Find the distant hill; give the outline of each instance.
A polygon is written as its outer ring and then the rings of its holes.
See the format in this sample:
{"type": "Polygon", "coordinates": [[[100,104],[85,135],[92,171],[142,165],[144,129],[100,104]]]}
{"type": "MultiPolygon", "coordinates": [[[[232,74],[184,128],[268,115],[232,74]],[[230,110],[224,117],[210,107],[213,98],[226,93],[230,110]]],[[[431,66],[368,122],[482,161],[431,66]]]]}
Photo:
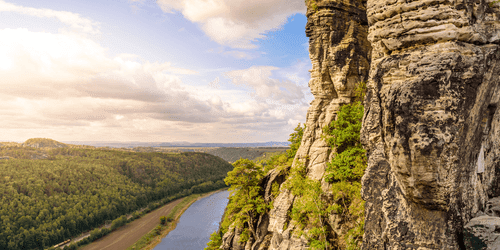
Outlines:
{"type": "Polygon", "coordinates": [[[65,141],[64,143],[68,144],[81,145],[86,145],[98,147],[106,147],[123,148],[146,147],[287,147],[291,144],[288,142],[275,142],[275,141],[255,143],[201,143],[179,142],[109,142],[87,141],[65,141]]]}
{"type": "Polygon", "coordinates": [[[114,150],[121,150],[135,152],[155,152],[172,153],[195,152],[202,152],[217,156],[231,163],[241,158],[252,160],[259,160],[263,159],[267,156],[277,153],[283,152],[289,149],[289,147],[242,147],[238,148],[234,147],[135,147],[133,148],[118,148],[114,150]]]}
{"type": "Polygon", "coordinates": [[[24,147],[44,148],[56,148],[67,147],[67,145],[63,143],[51,139],[45,138],[32,138],[27,140],[22,144],[20,144],[24,147]]]}

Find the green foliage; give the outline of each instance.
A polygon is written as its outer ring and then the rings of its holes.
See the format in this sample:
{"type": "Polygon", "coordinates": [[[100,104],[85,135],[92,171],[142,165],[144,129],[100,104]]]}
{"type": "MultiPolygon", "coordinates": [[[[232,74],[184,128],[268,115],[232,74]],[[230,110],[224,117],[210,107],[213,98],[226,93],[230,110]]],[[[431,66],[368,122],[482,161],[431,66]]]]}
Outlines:
{"type": "Polygon", "coordinates": [[[289,151],[287,149],[288,158],[294,158],[296,154],[298,149],[300,146],[303,135],[305,128],[305,123],[303,128],[302,129],[300,122],[296,128],[295,128],[293,133],[289,135],[291,136],[290,137],[288,141],[291,142],[289,151]]]}
{"type": "Polygon", "coordinates": [[[360,135],[361,123],[364,111],[362,103],[363,102],[366,86],[363,82],[358,85],[354,102],[346,105],[342,106],[337,114],[337,118],[324,128],[325,140],[332,148],[336,154],[330,163],[328,163],[325,175],[325,180],[331,183],[331,191],[334,195],[334,203],[327,208],[328,212],[333,212],[342,217],[346,228],[349,228],[344,236],[344,244],[347,249],[359,249],[362,240],[364,220],[364,202],[360,196],[361,186],[360,182],[366,167],[366,151],[363,149],[359,139],[360,135]]]}
{"type": "Polygon", "coordinates": [[[219,157],[229,162],[234,162],[241,158],[246,159],[252,160],[257,162],[257,161],[262,159],[264,155],[273,154],[279,154],[286,150],[286,147],[267,147],[245,148],[227,148],[221,147],[223,148],[218,148],[204,149],[205,152],[219,157]]]}
{"type": "MultiPolygon", "coordinates": [[[[231,186],[232,193],[229,200],[224,217],[220,227],[221,228],[219,236],[212,234],[211,240],[208,244],[209,248],[205,249],[218,249],[222,243],[221,237],[229,230],[230,225],[235,225],[243,230],[241,235],[240,242],[247,242],[252,236],[255,240],[254,229],[257,218],[261,215],[269,211],[272,207],[273,201],[266,203],[263,196],[264,191],[260,186],[262,180],[268,172],[274,169],[283,173],[292,165],[293,160],[301,142],[304,128],[299,125],[290,136],[289,141],[292,143],[290,149],[284,152],[278,154],[274,153],[268,154],[265,159],[260,158],[253,162],[247,159],[241,159],[233,163],[234,169],[229,173],[225,180],[226,184],[231,186]]],[[[271,188],[272,197],[275,198],[279,193],[280,184],[273,181],[271,188]]]]}
{"type": "Polygon", "coordinates": [[[231,185],[230,190],[239,190],[243,189],[245,191],[255,187],[259,182],[263,176],[263,172],[262,168],[257,165],[253,162],[247,159],[241,159],[233,163],[234,169],[226,174],[228,175],[224,180],[227,185],[231,185]]]}
{"type": "MultiPolygon", "coordinates": [[[[112,220],[150,204],[149,209],[153,209],[172,200],[194,193],[200,193],[225,187],[223,179],[232,166],[218,157],[203,153],[166,154],[162,153],[140,153],[97,149],[64,147],[54,148],[41,148],[10,146],[0,147],[0,155],[11,157],[7,160],[0,160],[0,249],[12,250],[23,249],[43,249],[61,242],[84,231],[100,226],[106,221],[112,220]]],[[[113,229],[128,221],[122,217],[113,223],[113,229]]]]}
{"type": "Polygon", "coordinates": [[[162,227],[161,225],[157,225],[159,226],[155,227],[154,232],[156,235],[161,235],[162,227]]]}
{"type": "Polygon", "coordinates": [[[167,222],[167,217],[165,216],[160,216],[160,224],[165,225],[167,222]]]}
{"type": "Polygon", "coordinates": [[[305,3],[307,6],[308,2],[309,1],[311,2],[311,6],[316,13],[318,10],[317,2],[314,0],[309,0],[305,0],[305,3]]]}
{"type": "Polygon", "coordinates": [[[331,245],[327,238],[328,233],[325,226],[325,222],[328,216],[327,204],[322,197],[323,193],[320,182],[309,179],[306,175],[306,166],[300,162],[292,168],[289,179],[284,183],[284,187],[290,190],[296,197],[290,216],[291,220],[295,221],[299,227],[296,231],[300,235],[305,227],[308,226],[308,233],[306,236],[310,243],[311,249],[329,249],[331,245]]]}
{"type": "MultiPolygon", "coordinates": [[[[247,159],[241,159],[233,163],[234,168],[233,171],[228,172],[228,176],[224,180],[227,185],[231,185],[229,190],[233,191],[230,198],[230,202],[227,209],[228,213],[233,214],[232,221],[236,222],[236,226],[243,227],[246,222],[248,225],[253,224],[253,218],[266,212],[271,207],[264,202],[264,198],[258,193],[261,191],[260,182],[264,176],[264,172],[262,167],[247,159]]],[[[240,241],[247,241],[251,232],[245,231],[240,241]]]]}
{"type": "Polygon", "coordinates": [[[210,241],[207,243],[207,247],[203,249],[205,250],[218,250],[222,243],[222,236],[216,231],[213,232],[210,237],[210,241]]]}
{"type": "Polygon", "coordinates": [[[488,5],[491,7],[493,7],[495,3],[500,3],[500,0],[497,0],[492,2],[488,5]]]}
{"type": "Polygon", "coordinates": [[[118,228],[126,224],[127,223],[127,219],[125,215],[123,215],[118,218],[112,221],[111,228],[112,232],[113,231],[118,228]]]}

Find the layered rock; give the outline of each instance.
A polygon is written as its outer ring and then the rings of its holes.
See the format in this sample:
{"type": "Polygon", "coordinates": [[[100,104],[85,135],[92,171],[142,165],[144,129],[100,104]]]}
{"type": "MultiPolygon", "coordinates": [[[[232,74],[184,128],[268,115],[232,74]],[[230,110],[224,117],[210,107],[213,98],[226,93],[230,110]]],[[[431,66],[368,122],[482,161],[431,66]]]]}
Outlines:
{"type": "Polygon", "coordinates": [[[500,195],[500,134],[500,113],[498,109],[500,93],[500,28],[498,4],[493,7],[489,6],[490,1],[428,1],[368,0],[367,14],[370,27],[368,38],[373,48],[362,133],[362,140],[367,150],[368,164],[363,180],[362,196],[366,201],[366,217],[363,249],[466,249],[471,247],[464,232],[464,226],[474,217],[484,211],[488,200],[500,195]]]}
{"type": "MultiPolygon", "coordinates": [[[[363,178],[362,197],[366,200],[365,209],[366,216],[363,249],[414,249],[418,250],[441,249],[497,249],[500,243],[500,84],[500,4],[487,0],[417,0],[413,1],[391,0],[346,1],[312,1],[308,2],[306,34],[310,39],[310,55],[313,67],[309,85],[315,97],[307,114],[306,129],[292,168],[305,163],[308,177],[322,183],[323,192],[328,193],[328,184],[323,180],[327,162],[331,160],[334,153],[322,138],[323,127],[335,119],[340,106],[352,102],[354,85],[368,79],[361,139],[367,151],[368,165],[363,178]]],[[[294,235],[295,226],[288,216],[297,199],[289,190],[282,187],[272,209],[262,222],[259,239],[263,241],[254,249],[307,249],[307,238],[294,235]]],[[[251,239],[245,246],[235,243],[239,230],[234,228],[224,236],[223,249],[250,249],[256,239],[251,239]]],[[[275,182],[282,184],[287,177],[282,172],[272,171],[261,184],[268,198],[271,184],[275,182]]],[[[333,215],[327,223],[334,233],[341,234],[342,222],[333,215]]]]}
{"type": "MultiPolygon", "coordinates": [[[[322,137],[324,127],[336,118],[336,113],[342,105],[353,102],[355,88],[359,82],[368,80],[371,47],[367,40],[367,23],[365,6],[366,2],[360,1],[322,0],[308,1],[306,34],[309,38],[309,51],[312,64],[311,77],[309,84],[311,91],[315,98],[312,102],[307,113],[306,127],[301,144],[294,161],[292,168],[299,164],[305,164],[309,178],[323,183],[324,191],[328,192],[328,184],[324,182],[323,177],[326,167],[326,163],[330,161],[333,152],[322,137]]],[[[296,228],[288,216],[294,205],[295,197],[289,190],[281,187],[280,192],[274,201],[274,206],[266,220],[267,230],[261,230],[263,240],[257,249],[304,249],[308,247],[308,241],[303,235],[299,238],[295,232],[296,228]]],[[[227,232],[223,239],[223,249],[250,249],[251,244],[242,245],[233,242],[238,236],[238,228],[227,232]]],[[[285,175],[272,171],[262,184],[263,190],[269,190],[273,182],[278,180],[280,186],[284,181],[285,175]]],[[[338,220],[332,219],[330,226],[335,229],[339,228],[338,220]]],[[[253,242],[254,238],[248,241],[253,242]]]]}

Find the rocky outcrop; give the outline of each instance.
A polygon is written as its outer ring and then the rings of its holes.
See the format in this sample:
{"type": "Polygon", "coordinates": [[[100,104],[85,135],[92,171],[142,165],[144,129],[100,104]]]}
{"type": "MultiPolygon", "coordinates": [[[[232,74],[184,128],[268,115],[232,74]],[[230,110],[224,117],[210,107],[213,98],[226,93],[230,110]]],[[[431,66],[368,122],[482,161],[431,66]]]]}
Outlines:
{"type": "MultiPolygon", "coordinates": [[[[331,161],[333,154],[331,147],[323,139],[323,128],[334,120],[337,112],[342,105],[353,102],[354,90],[357,84],[368,79],[371,47],[367,40],[367,21],[365,11],[366,2],[360,1],[338,1],[324,0],[322,1],[308,1],[306,34],[309,38],[309,51],[312,64],[311,77],[309,84],[311,91],[315,98],[311,103],[307,113],[306,126],[301,144],[294,161],[292,168],[299,164],[305,164],[308,178],[321,182],[323,190],[328,198],[329,184],[323,180],[327,162],[331,161]]],[[[294,232],[296,226],[289,220],[288,214],[294,208],[295,197],[289,190],[281,188],[278,196],[270,213],[269,231],[272,235],[270,249],[305,249],[309,245],[304,235],[298,238],[294,232]],[[284,229],[287,222],[291,224],[284,229]]],[[[339,226],[333,215],[329,227],[340,231],[339,226]]]]}
{"type": "Polygon", "coordinates": [[[485,221],[485,217],[470,221],[477,215],[485,211],[487,201],[500,195],[500,114],[498,110],[500,94],[500,28],[498,4],[491,8],[488,1],[410,1],[378,0],[368,1],[367,14],[370,27],[368,38],[373,48],[370,74],[366,99],[362,133],[362,140],[367,150],[368,164],[363,180],[362,196],[366,201],[366,217],[363,249],[469,249],[463,228],[471,221],[470,227],[485,221]]]}
{"type": "MultiPolygon", "coordinates": [[[[326,164],[335,154],[322,138],[323,127],[335,119],[339,107],[352,101],[354,84],[367,80],[367,90],[361,138],[368,155],[368,166],[362,181],[362,196],[365,201],[365,230],[362,249],[370,250],[385,249],[445,250],[468,249],[499,249],[500,233],[500,109],[500,4],[489,0],[404,0],[371,0],[367,1],[308,0],[306,35],[310,38],[309,47],[312,64],[310,87],[314,97],[307,114],[306,129],[292,168],[305,163],[308,177],[321,183],[328,199],[329,185],[324,179],[326,164]]],[[[282,185],[264,225],[268,225],[259,237],[262,241],[257,249],[305,249],[310,246],[307,238],[294,233],[296,226],[288,217],[298,198],[282,185]]],[[[239,235],[236,228],[225,235],[223,249],[250,249],[249,245],[230,244],[239,235]]],[[[327,223],[334,237],[342,233],[342,221],[332,213],[327,223]]],[[[266,193],[279,174],[281,185],[286,177],[281,173],[272,172],[261,184],[266,193]]]]}
{"type": "MultiPolygon", "coordinates": [[[[330,161],[333,154],[331,149],[322,137],[324,127],[336,118],[336,113],[342,105],[349,103],[353,100],[355,87],[359,82],[368,80],[371,47],[367,40],[367,33],[366,2],[360,1],[340,1],[322,0],[322,1],[308,1],[306,34],[309,38],[309,48],[312,65],[311,76],[309,86],[315,98],[308,109],[306,127],[300,147],[296,155],[292,168],[299,164],[305,164],[309,178],[322,183],[324,191],[329,192],[328,184],[324,182],[323,177],[326,167],[326,163],[330,161]]],[[[262,242],[257,249],[306,249],[309,243],[303,234],[300,238],[295,232],[296,226],[290,221],[289,214],[293,208],[296,197],[288,190],[281,186],[279,195],[274,199],[274,206],[266,220],[267,230],[261,230],[262,242]]],[[[238,237],[238,229],[230,230],[224,235],[222,249],[244,249],[251,248],[234,243],[234,239],[238,237]]],[[[277,181],[281,185],[287,176],[272,170],[262,184],[263,190],[269,190],[273,182],[277,181]]],[[[337,220],[332,218],[330,227],[340,230],[337,220]]]]}

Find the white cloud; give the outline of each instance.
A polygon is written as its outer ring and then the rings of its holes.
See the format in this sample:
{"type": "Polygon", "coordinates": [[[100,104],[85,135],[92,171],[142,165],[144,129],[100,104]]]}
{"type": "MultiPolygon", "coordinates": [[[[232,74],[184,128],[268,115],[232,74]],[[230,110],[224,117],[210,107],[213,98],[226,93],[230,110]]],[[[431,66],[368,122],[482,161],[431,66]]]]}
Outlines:
{"type": "Polygon", "coordinates": [[[86,18],[80,16],[79,14],[66,11],[57,11],[49,9],[40,9],[20,6],[0,0],[0,12],[14,12],[22,14],[27,15],[38,17],[49,18],[57,18],[61,22],[69,26],[72,30],[89,34],[99,34],[99,23],[86,18]]]}
{"type": "Polygon", "coordinates": [[[305,13],[306,8],[303,0],[254,0],[250,1],[246,0],[158,0],[157,2],[164,12],[171,13],[174,11],[180,11],[189,20],[193,22],[200,23],[203,30],[210,38],[220,44],[236,48],[246,49],[257,48],[252,42],[256,40],[265,38],[265,33],[281,28],[287,20],[288,16],[298,13],[305,13]]]}
{"type": "MultiPolygon", "coordinates": [[[[278,102],[284,105],[297,104],[303,102],[304,96],[304,88],[302,88],[292,81],[286,80],[279,80],[272,78],[272,72],[279,69],[279,68],[271,66],[253,66],[247,69],[228,72],[225,75],[232,80],[233,84],[238,85],[245,85],[253,90],[252,97],[256,98],[257,100],[274,100],[274,103],[278,102]]],[[[273,101],[268,102],[273,103],[273,101]]]]}
{"type": "MultiPolygon", "coordinates": [[[[73,13],[23,7],[0,1],[0,11],[11,11],[48,18],[57,17],[65,24],[79,30],[75,32],[61,32],[56,34],[44,32],[34,32],[27,29],[0,29],[0,98],[2,102],[0,109],[0,125],[4,130],[4,140],[21,140],[33,137],[51,137],[57,140],[112,140],[125,141],[129,140],[150,141],[192,140],[200,142],[259,141],[280,140],[277,135],[283,134],[285,139],[294,126],[289,126],[290,121],[303,120],[307,106],[304,100],[303,88],[294,81],[274,79],[273,73],[285,70],[276,67],[262,66],[227,72],[233,85],[226,85],[218,78],[207,79],[212,85],[192,87],[182,81],[186,75],[202,75],[228,69],[203,69],[198,71],[177,67],[171,62],[148,62],[136,55],[124,53],[112,58],[106,49],[86,35],[98,32],[98,24],[73,13]]],[[[222,49],[219,53],[246,59],[253,55],[243,51],[222,49]]],[[[190,12],[189,16],[203,20],[211,19],[208,14],[190,12]]],[[[206,13],[216,13],[215,9],[206,13]]]]}
{"type": "Polygon", "coordinates": [[[220,82],[215,80],[219,89],[210,86],[200,87],[190,87],[183,83],[182,74],[197,74],[196,71],[175,67],[169,62],[139,62],[138,57],[130,54],[122,54],[114,58],[109,57],[105,49],[88,38],[72,34],[54,34],[39,32],[32,32],[25,29],[0,29],[0,52],[3,56],[0,65],[10,65],[0,69],[0,82],[2,105],[0,112],[0,126],[8,131],[8,139],[19,140],[15,137],[23,134],[46,137],[43,133],[50,133],[58,135],[64,140],[88,140],[92,138],[102,140],[124,140],[132,135],[137,140],[145,136],[153,140],[147,131],[152,134],[165,134],[165,128],[180,129],[187,132],[175,134],[180,138],[197,133],[205,134],[202,140],[227,141],[237,135],[220,131],[224,129],[241,133],[251,133],[246,137],[255,139],[267,134],[264,130],[277,129],[287,125],[287,119],[296,119],[293,111],[303,106],[303,96],[295,83],[287,80],[282,81],[272,78],[272,71],[280,69],[275,67],[264,66],[228,72],[234,85],[245,86],[253,93],[253,98],[244,97],[248,94],[243,90],[221,89],[220,82]],[[107,134],[110,127],[115,131],[122,131],[122,137],[117,133],[107,134]],[[212,136],[215,132],[224,134],[217,137],[212,136]]]}
{"type": "Polygon", "coordinates": [[[256,52],[250,52],[243,50],[228,50],[223,47],[220,47],[216,49],[212,48],[206,51],[208,53],[217,53],[219,54],[233,57],[237,59],[251,60],[259,57],[262,52],[260,54],[256,52]]]}

